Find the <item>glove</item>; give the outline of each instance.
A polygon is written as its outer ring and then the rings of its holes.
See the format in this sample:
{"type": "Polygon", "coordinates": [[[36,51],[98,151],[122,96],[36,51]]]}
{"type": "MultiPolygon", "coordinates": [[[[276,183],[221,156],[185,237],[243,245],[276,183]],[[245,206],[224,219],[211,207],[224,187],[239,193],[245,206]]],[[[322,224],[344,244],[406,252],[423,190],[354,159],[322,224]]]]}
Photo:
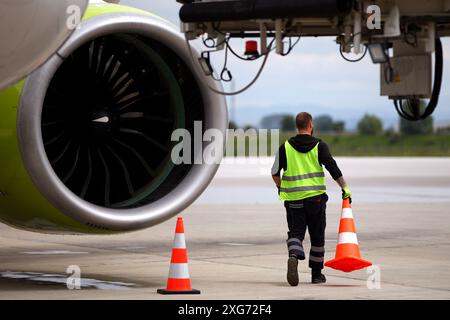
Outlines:
{"type": "Polygon", "coordinates": [[[348,186],[347,186],[342,189],[342,199],[344,200],[348,198],[349,200],[350,198],[350,203],[352,202],[352,198],[351,200],[352,194],[348,186]]]}

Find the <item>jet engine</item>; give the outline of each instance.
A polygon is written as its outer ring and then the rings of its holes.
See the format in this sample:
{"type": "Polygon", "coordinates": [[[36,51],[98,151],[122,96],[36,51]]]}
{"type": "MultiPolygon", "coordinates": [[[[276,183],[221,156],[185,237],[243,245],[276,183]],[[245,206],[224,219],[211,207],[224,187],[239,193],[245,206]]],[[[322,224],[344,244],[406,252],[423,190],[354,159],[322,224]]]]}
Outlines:
{"type": "MultiPolygon", "coordinates": [[[[97,3],[89,6],[80,26],[56,54],[25,80],[0,93],[0,146],[1,150],[0,197],[0,219],[7,224],[35,231],[63,233],[110,233],[137,230],[158,224],[182,212],[205,190],[216,172],[219,164],[175,164],[172,158],[173,141],[172,134],[176,129],[184,129],[194,136],[194,123],[201,122],[203,130],[217,129],[224,133],[228,125],[225,99],[210,89],[220,89],[217,84],[196,69],[184,38],[167,21],[143,11],[113,4],[97,3]]],[[[203,152],[202,148],[192,148],[193,159],[203,152]]]]}

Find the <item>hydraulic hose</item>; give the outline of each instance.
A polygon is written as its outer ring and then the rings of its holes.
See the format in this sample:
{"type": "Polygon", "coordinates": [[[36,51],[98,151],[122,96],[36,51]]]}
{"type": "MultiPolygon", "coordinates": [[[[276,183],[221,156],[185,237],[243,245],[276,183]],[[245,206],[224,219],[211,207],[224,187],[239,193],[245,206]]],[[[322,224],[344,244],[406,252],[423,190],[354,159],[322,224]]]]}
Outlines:
{"type": "Polygon", "coordinates": [[[420,106],[420,101],[414,98],[412,99],[394,99],[394,105],[399,115],[403,118],[410,121],[420,121],[425,119],[432,115],[436,108],[438,104],[441,90],[443,74],[443,50],[442,43],[440,38],[436,38],[435,43],[436,43],[435,64],[434,84],[431,98],[428,104],[423,113],[421,113],[420,106]],[[404,102],[406,101],[409,108],[409,112],[405,110],[404,102]]]}

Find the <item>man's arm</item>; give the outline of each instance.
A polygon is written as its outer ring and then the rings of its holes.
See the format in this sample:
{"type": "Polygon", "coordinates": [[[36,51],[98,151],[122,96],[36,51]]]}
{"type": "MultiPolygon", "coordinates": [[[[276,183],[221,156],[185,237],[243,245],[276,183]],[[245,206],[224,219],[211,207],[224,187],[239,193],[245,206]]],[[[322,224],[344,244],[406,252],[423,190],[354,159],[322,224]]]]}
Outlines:
{"type": "Polygon", "coordinates": [[[341,176],[341,177],[336,180],[335,180],[342,190],[343,189],[346,187],[348,187],[348,186],[343,176],[341,176]]]}
{"type": "Polygon", "coordinates": [[[278,188],[281,186],[281,170],[286,170],[287,166],[287,161],[286,157],[284,143],[279,149],[276,155],[275,156],[275,160],[271,170],[272,178],[275,184],[278,188]]]}
{"type": "Polygon", "coordinates": [[[275,185],[279,188],[281,185],[281,180],[280,176],[272,176],[272,178],[275,183],[275,185]]]}
{"type": "Polygon", "coordinates": [[[318,150],[319,154],[319,162],[323,165],[324,165],[327,170],[335,181],[336,181],[344,176],[343,175],[336,162],[332,156],[328,146],[326,143],[321,141],[319,144],[318,150]]]}
{"type": "Polygon", "coordinates": [[[352,194],[344,178],[342,173],[333,157],[332,156],[327,144],[323,142],[320,142],[319,147],[319,162],[325,166],[325,167],[330,173],[332,177],[336,182],[342,190],[342,199],[351,198],[352,194]]]}

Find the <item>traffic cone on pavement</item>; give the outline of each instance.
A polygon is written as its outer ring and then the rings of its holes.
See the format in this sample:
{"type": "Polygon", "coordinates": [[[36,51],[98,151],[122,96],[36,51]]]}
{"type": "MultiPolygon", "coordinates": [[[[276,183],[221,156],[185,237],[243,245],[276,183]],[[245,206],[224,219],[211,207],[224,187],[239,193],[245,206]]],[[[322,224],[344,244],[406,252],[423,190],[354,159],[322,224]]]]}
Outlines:
{"type": "Polygon", "coordinates": [[[338,243],[336,249],[336,258],[325,263],[325,266],[338,270],[346,272],[351,272],[371,266],[372,263],[361,258],[356,232],[356,229],[352,212],[351,204],[349,199],[344,199],[342,207],[342,213],[340,221],[338,243]]]}
{"type": "Polygon", "coordinates": [[[166,295],[171,294],[200,294],[200,291],[191,288],[190,278],[188,268],[188,262],[186,245],[184,231],[184,226],[182,216],[177,219],[175,235],[172,252],[171,262],[169,272],[168,280],[166,289],[158,289],[157,293],[166,295]]]}

